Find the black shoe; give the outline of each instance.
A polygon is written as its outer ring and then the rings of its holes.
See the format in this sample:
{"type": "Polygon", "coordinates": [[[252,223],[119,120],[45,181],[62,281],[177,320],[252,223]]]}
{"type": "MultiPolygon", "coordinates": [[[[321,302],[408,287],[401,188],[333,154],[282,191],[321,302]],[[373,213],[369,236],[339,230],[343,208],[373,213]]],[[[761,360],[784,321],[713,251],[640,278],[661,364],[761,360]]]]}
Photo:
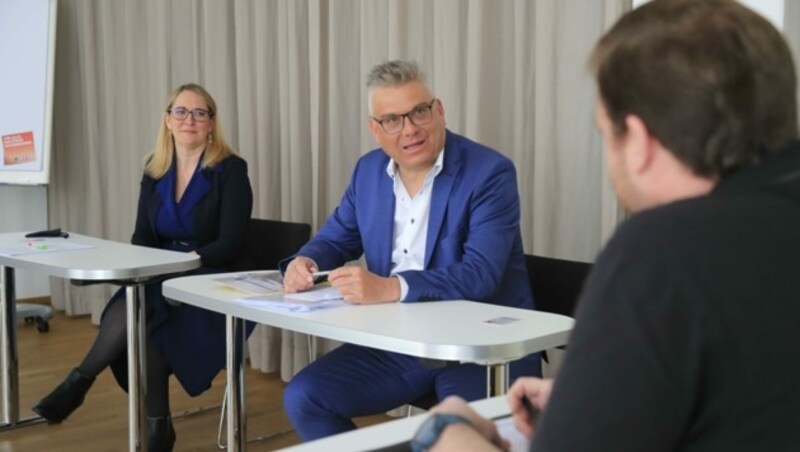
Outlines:
{"type": "Polygon", "coordinates": [[[95,380],[94,378],[86,377],[76,368],[71,371],[64,381],[55,388],[50,394],[45,397],[35,406],[31,409],[37,414],[51,422],[58,423],[65,419],[83,403],[85,396],[91,387],[95,380]]]}
{"type": "Polygon", "coordinates": [[[159,452],[172,452],[176,437],[175,431],[171,421],[171,417],[168,415],[160,417],[147,417],[147,425],[148,451],[159,452]]]}

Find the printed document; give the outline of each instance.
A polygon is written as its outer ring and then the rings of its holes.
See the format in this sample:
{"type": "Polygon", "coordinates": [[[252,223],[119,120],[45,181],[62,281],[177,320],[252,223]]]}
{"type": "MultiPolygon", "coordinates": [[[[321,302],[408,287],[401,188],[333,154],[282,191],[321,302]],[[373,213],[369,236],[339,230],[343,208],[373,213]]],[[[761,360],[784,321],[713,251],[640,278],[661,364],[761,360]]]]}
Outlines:
{"type": "Polygon", "coordinates": [[[308,291],[297,293],[285,294],[285,293],[266,295],[258,295],[238,298],[233,301],[252,307],[263,308],[261,309],[284,312],[310,312],[324,309],[328,309],[347,305],[342,296],[336,289],[327,284],[320,284],[308,291]]]}
{"type": "Polygon", "coordinates": [[[261,295],[274,294],[283,291],[283,281],[280,273],[276,271],[274,272],[255,272],[245,273],[222,277],[215,280],[243,292],[255,295],[261,295]]]}

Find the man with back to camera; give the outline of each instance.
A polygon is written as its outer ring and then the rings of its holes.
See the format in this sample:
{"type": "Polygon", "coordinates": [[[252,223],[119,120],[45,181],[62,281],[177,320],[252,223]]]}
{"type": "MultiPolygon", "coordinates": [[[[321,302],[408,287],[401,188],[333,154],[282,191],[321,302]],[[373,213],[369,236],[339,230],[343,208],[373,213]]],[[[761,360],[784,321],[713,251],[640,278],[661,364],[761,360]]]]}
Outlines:
{"type": "MultiPolygon", "coordinates": [[[[519,223],[520,212],[514,164],[496,151],[446,130],[443,103],[433,95],[416,63],[405,61],[390,61],[374,67],[368,77],[369,129],[381,147],[363,156],[358,162],[342,201],[316,236],[285,266],[284,283],[287,292],[303,291],[312,287],[314,271],[334,269],[329,276],[330,283],[351,303],[420,302],[454,299],[466,299],[528,309],[534,308],[525,265],[519,223]],[[367,268],[342,265],[363,255],[367,268]]],[[[434,392],[440,399],[453,393],[470,400],[485,397],[486,368],[472,364],[423,362],[419,358],[348,344],[344,345],[310,364],[291,380],[284,393],[284,406],[301,439],[306,441],[354,429],[352,417],[384,412],[434,392]]],[[[536,353],[511,364],[511,375],[540,375],[540,357],[536,353]]]]}
{"type": "MultiPolygon", "coordinates": [[[[800,199],[800,147],[796,98],[797,81],[789,48],[780,33],[768,21],[733,0],[655,0],[625,15],[599,42],[591,59],[600,93],[596,121],[602,135],[612,185],[621,203],[635,216],[622,223],[595,264],[577,307],[577,322],[557,380],[518,379],[507,397],[518,429],[532,439],[532,451],[650,451],[673,450],[710,451],[783,451],[800,449],[800,199]],[[534,410],[525,410],[523,398],[533,403],[534,410]],[[531,411],[542,410],[534,422],[531,411]]],[[[416,448],[436,450],[489,450],[506,445],[490,420],[482,419],[461,400],[449,397],[417,434],[416,448]]]]}

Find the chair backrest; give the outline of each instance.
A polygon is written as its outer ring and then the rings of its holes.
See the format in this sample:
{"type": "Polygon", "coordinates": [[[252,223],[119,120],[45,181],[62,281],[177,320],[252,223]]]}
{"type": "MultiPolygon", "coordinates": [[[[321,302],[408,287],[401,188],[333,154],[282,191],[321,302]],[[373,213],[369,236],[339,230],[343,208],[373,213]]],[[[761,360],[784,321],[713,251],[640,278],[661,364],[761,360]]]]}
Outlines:
{"type": "Polygon", "coordinates": [[[298,223],[252,218],[250,221],[245,241],[246,245],[243,254],[229,270],[234,271],[278,269],[278,264],[281,260],[294,254],[310,239],[311,231],[311,225],[304,223],[298,223]]]}
{"type": "Polygon", "coordinates": [[[526,254],[525,259],[534,300],[537,310],[565,315],[572,317],[576,303],[583,287],[584,282],[592,267],[591,263],[572,261],[526,254]]]}

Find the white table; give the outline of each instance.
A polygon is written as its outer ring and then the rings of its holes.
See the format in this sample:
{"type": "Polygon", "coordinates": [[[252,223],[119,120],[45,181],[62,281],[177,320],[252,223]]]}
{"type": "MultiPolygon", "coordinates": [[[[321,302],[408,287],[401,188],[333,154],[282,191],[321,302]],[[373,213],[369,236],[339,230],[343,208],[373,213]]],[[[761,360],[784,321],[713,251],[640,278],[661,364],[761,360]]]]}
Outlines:
{"type": "MultiPolygon", "coordinates": [[[[145,326],[143,285],[165,275],[190,271],[200,266],[200,258],[195,254],[183,253],[138,246],[95,238],[71,233],[68,239],[61,239],[69,242],[91,245],[91,248],[9,256],[0,255],[0,329],[0,370],[2,381],[2,411],[3,420],[0,431],[42,421],[38,416],[21,419],[19,415],[18,357],[16,338],[15,293],[14,270],[18,268],[81,282],[111,283],[124,286],[126,290],[129,402],[129,450],[136,451],[137,442],[141,440],[142,450],[146,450],[146,437],[139,438],[139,432],[144,430],[146,415],[144,404],[146,389],[143,378],[145,367],[144,354],[145,326]]],[[[0,249],[14,247],[25,241],[24,232],[14,233],[0,233],[0,249]]]]}
{"type": "MultiPolygon", "coordinates": [[[[419,427],[429,415],[423,414],[415,416],[399,419],[351,431],[290,447],[280,450],[287,452],[321,452],[340,451],[373,450],[393,446],[411,440],[419,427]]],[[[492,398],[480,400],[470,403],[471,407],[484,417],[494,419],[510,415],[510,409],[505,396],[497,396],[492,398]]]]}
{"type": "Polygon", "coordinates": [[[236,303],[234,299],[243,296],[240,292],[214,280],[224,275],[217,274],[176,278],[165,282],[162,289],[165,297],[226,315],[228,389],[230,394],[228,408],[228,450],[243,450],[245,446],[244,392],[242,363],[234,359],[236,350],[243,346],[243,330],[240,319],[252,321],[321,337],[424,358],[485,364],[489,377],[487,394],[504,393],[508,385],[508,362],[542,350],[565,345],[574,322],[572,318],[554,314],[462,300],[414,303],[395,303],[372,305],[351,305],[306,313],[276,312],[236,303]],[[503,325],[486,322],[501,317],[520,319],[503,325]]]}

